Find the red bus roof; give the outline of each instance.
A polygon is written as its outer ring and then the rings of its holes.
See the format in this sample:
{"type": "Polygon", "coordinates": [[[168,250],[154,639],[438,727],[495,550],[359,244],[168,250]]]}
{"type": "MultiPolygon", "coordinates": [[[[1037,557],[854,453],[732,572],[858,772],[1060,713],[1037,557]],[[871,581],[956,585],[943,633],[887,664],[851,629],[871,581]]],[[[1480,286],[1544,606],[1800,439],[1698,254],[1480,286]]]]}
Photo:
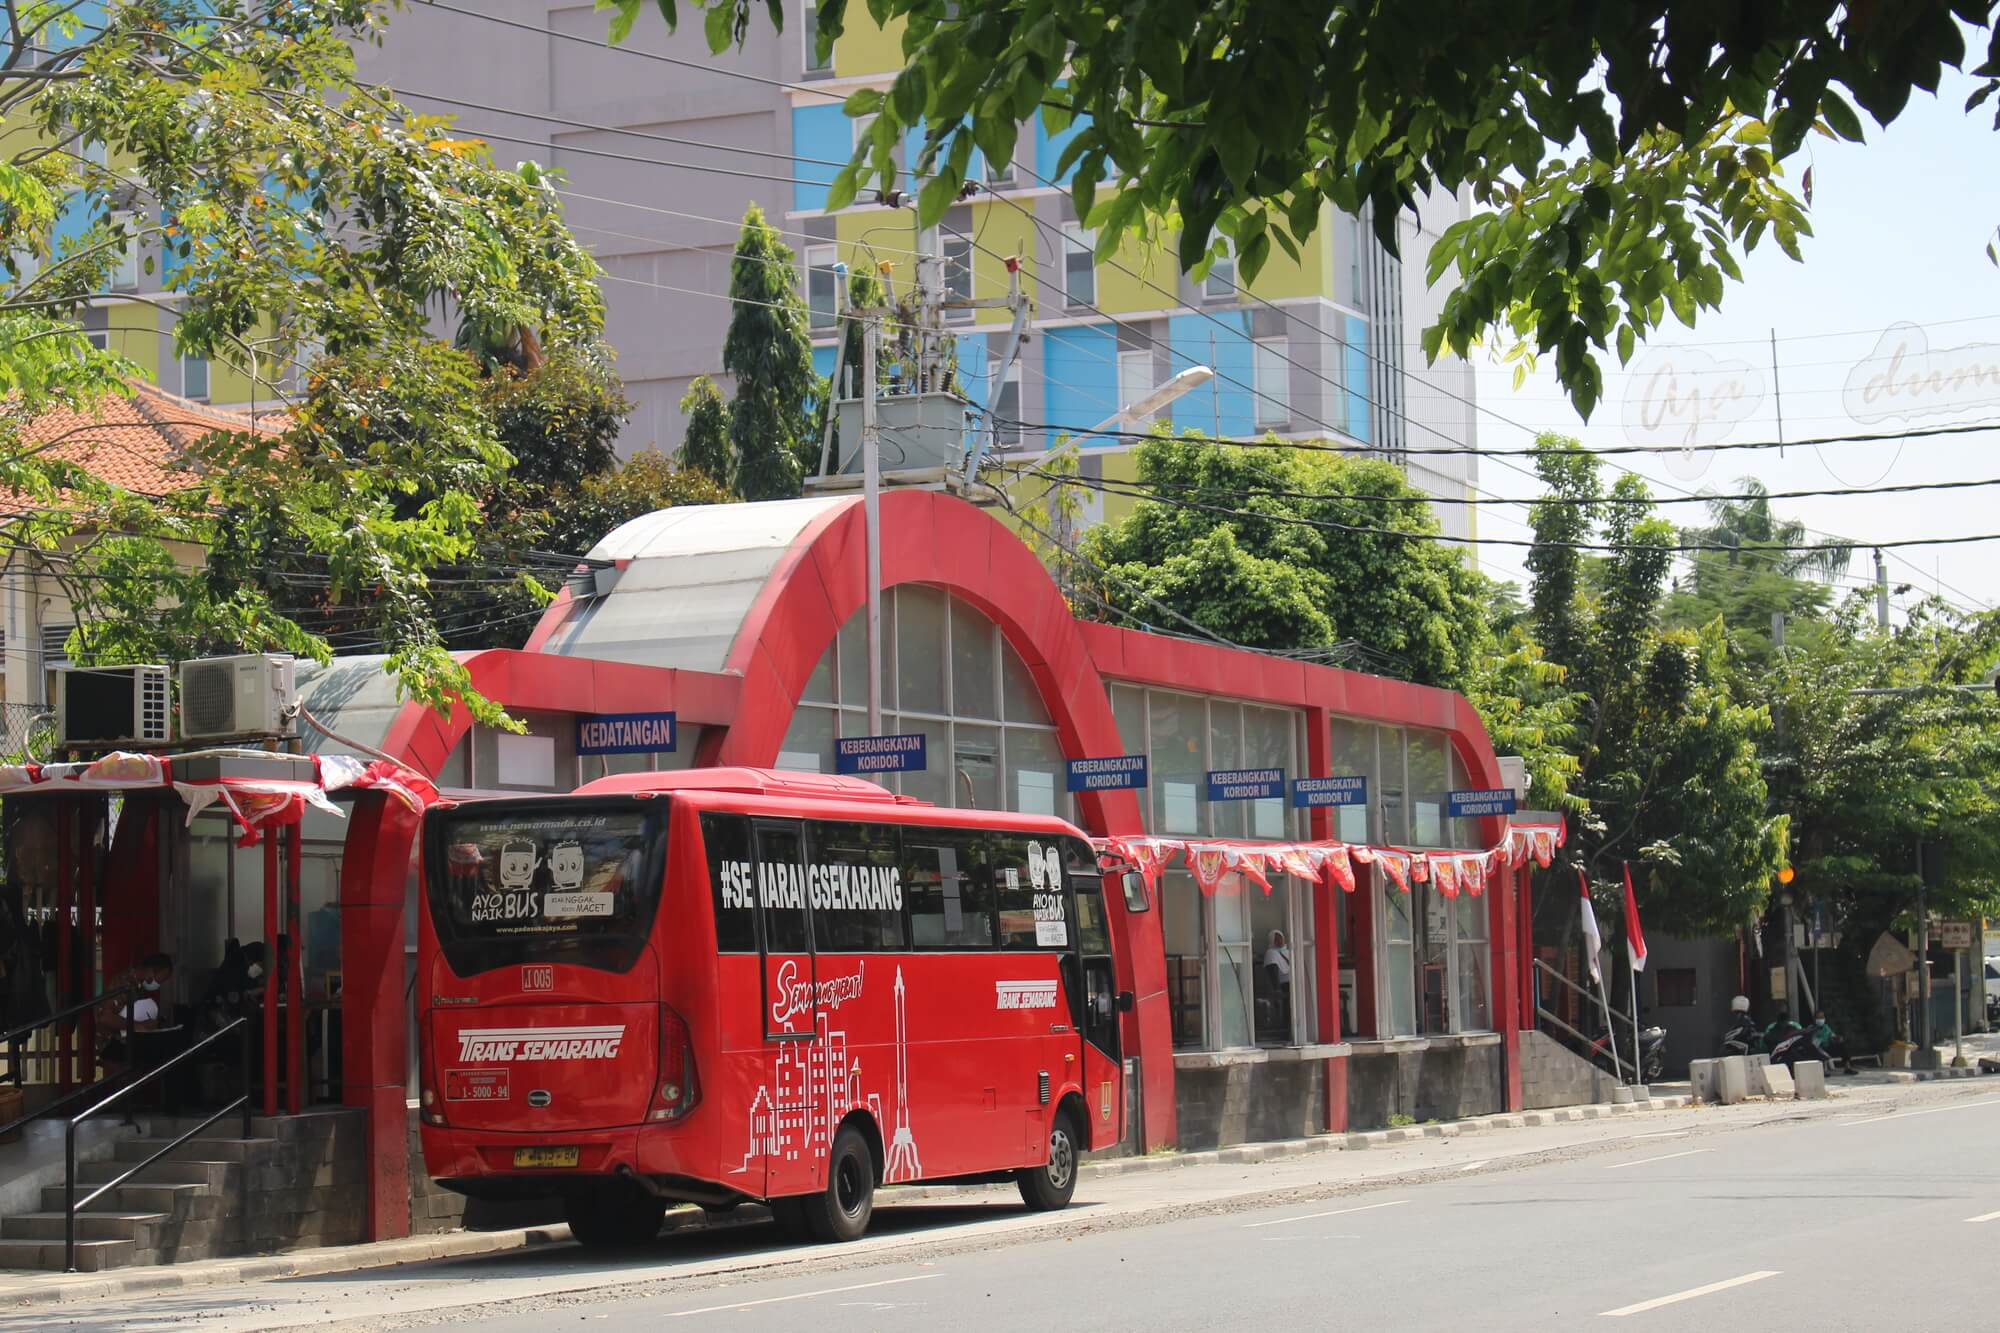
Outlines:
{"type": "Polygon", "coordinates": [[[1063,833],[1088,840],[1088,835],[1058,816],[940,806],[911,797],[898,796],[877,784],[857,777],[741,767],[719,767],[609,775],[580,786],[574,796],[627,796],[670,793],[695,797],[698,809],[738,805],[727,798],[745,796],[756,798],[756,812],[809,817],[826,815],[826,803],[887,807],[882,816],[908,823],[963,826],[970,822],[1020,832],[1063,833]]]}

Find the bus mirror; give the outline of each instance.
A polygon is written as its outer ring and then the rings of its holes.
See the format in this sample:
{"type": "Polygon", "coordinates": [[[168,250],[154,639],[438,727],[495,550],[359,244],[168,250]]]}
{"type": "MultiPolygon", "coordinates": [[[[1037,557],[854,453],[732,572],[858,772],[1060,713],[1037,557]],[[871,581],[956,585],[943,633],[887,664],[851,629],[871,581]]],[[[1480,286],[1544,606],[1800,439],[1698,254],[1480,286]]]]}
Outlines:
{"type": "Polygon", "coordinates": [[[1143,913],[1150,910],[1144,877],[1138,871],[1125,871],[1121,878],[1125,907],[1127,913],[1143,913]]]}
{"type": "Polygon", "coordinates": [[[1132,1012],[1135,1006],[1135,997],[1133,992],[1128,990],[1116,992],[1115,1005],[1118,1012],[1125,1013],[1132,1012]]]}

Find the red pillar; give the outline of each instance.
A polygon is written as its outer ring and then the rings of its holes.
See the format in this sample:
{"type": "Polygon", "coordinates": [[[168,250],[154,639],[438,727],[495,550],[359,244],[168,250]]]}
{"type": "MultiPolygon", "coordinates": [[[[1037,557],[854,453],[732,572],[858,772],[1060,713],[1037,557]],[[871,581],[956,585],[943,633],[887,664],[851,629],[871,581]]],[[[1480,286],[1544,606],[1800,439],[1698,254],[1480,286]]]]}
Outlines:
{"type": "Polygon", "coordinates": [[[1504,870],[1488,893],[1490,974],[1494,1008],[1493,1027],[1501,1034],[1506,1084],[1506,1110],[1522,1110],[1523,1098],[1520,1059],[1523,1013],[1520,991],[1513,981],[1519,974],[1519,885],[1525,876],[1510,869],[1504,870]]]}
{"type": "MultiPolygon", "coordinates": [[[[1113,953],[1118,986],[1135,994],[1135,1009],[1124,1019],[1121,1041],[1124,1051],[1140,1058],[1141,1116],[1139,1152],[1171,1145],[1176,1138],[1176,1111],[1171,1016],[1167,992],[1161,907],[1156,886],[1149,888],[1152,909],[1143,913],[1128,913],[1121,894],[1107,895],[1107,920],[1116,941],[1113,953]]],[[[1085,826],[1098,835],[1140,832],[1142,827],[1136,796],[1128,791],[1080,795],[1079,802],[1085,826]]]]}
{"type": "Polygon", "coordinates": [[[343,1102],[364,1109],[369,1163],[366,1240],[381,1240],[409,1235],[410,1166],[406,1084],[407,1050],[404,998],[405,896],[411,849],[420,819],[409,807],[381,792],[362,791],[351,805],[339,890],[341,911],[343,1102]]]}
{"type": "Polygon", "coordinates": [[[1354,903],[1356,908],[1352,944],[1352,955],[1356,966],[1354,1032],[1373,1037],[1381,1036],[1377,1002],[1377,972],[1375,916],[1378,906],[1373,867],[1357,865],[1353,866],[1356,885],[1354,903]]]}
{"type": "Polygon", "coordinates": [[[283,828],[285,867],[285,920],[288,945],[284,968],[289,1005],[287,1011],[286,1102],[288,1113],[295,1115],[302,1113],[305,1097],[306,1070],[304,1033],[305,1019],[305,1001],[302,982],[302,960],[304,945],[301,903],[301,824],[295,823],[283,828]]]}
{"type": "MultiPolygon", "coordinates": [[[[164,801],[173,798],[135,791],[126,794],[124,807],[106,861],[102,899],[104,923],[102,946],[103,971],[106,981],[125,975],[143,958],[160,949],[160,833],[164,801]]],[[[185,967],[185,958],[175,961],[185,967]]]]}
{"type": "Polygon", "coordinates": [[[279,1043],[279,1005],[283,995],[284,963],[279,951],[279,904],[278,851],[275,831],[267,830],[263,838],[263,904],[266,972],[262,1013],[263,1063],[262,1109],[265,1117],[274,1117],[278,1112],[279,1043]]]}

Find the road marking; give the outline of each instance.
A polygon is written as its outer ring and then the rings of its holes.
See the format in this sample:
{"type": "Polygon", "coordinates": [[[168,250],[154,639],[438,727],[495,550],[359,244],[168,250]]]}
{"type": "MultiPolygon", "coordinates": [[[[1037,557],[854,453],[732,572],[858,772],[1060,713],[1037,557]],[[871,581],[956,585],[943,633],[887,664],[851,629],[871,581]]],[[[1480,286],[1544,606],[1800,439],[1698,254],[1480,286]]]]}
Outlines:
{"type": "Polygon", "coordinates": [[[666,1313],[662,1318],[678,1318],[718,1312],[739,1310],[773,1304],[934,1279],[944,1274],[932,1273],[780,1296],[666,1313]]]}
{"type": "Polygon", "coordinates": [[[1254,1229],[1345,1215],[1396,1206],[1410,1201],[1397,1200],[1350,1208],[1328,1211],[1245,1224],[1245,1229],[1254,1229]]]}
{"type": "Polygon", "coordinates": [[[1983,1223],[1993,1221],[2000,1220],[2000,1211],[1996,1211],[1966,1219],[1967,1223],[1983,1223]]]}
{"type": "Polygon", "coordinates": [[[1662,1131],[1628,1136],[1635,1140],[1644,1140],[1685,1137],[1689,1131],[1662,1131]]]}
{"type": "Polygon", "coordinates": [[[1668,1305],[1737,1287],[1779,1275],[1779,1270],[1761,1270],[1738,1277],[1721,1281],[1603,1312],[1598,1317],[1624,1317],[1645,1312],[1668,1305]]]}
{"type": "Polygon", "coordinates": [[[1676,1159],[1713,1151],[1708,1149],[1693,1149],[1649,1158],[1607,1165],[1604,1169],[1613,1170],[1676,1159]]]}
{"type": "Polygon", "coordinates": [[[1461,1172],[1470,1171],[1486,1165],[1491,1161],[1496,1159],[1482,1159],[1464,1163],[1456,1169],[1461,1172]]]}
{"type": "Polygon", "coordinates": [[[2000,1103],[2000,1096],[1947,1106],[1900,1112],[1857,1120],[1838,1122],[1834,1123],[1846,1125],[1859,1125],[1875,1123],[1892,1119],[1912,1117],[1968,1109],[1975,1107],[2000,1103]]]}

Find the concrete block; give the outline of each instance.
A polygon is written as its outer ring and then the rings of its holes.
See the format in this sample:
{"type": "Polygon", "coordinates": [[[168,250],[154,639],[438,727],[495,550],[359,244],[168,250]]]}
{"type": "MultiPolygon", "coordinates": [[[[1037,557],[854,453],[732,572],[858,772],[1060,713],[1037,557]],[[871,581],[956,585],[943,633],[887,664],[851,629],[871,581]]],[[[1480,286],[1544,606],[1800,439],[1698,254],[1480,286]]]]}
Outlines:
{"type": "Polygon", "coordinates": [[[1795,1095],[1799,1100],[1820,1099],[1827,1097],[1824,1069],[1821,1061],[1802,1061],[1795,1063],[1792,1071],[1795,1085],[1795,1095]]]}
{"type": "Polygon", "coordinates": [[[1716,1100],[1719,1104],[1728,1105],[1738,1104],[1745,1099],[1748,1090],[1746,1064],[1746,1056],[1728,1056],[1716,1061],[1716,1100]]]}
{"type": "Polygon", "coordinates": [[[1760,1070],[1766,1091],[1765,1095],[1774,1099],[1793,1099],[1795,1095],[1795,1084],[1791,1071],[1783,1065],[1767,1065],[1760,1070]]]}
{"type": "Polygon", "coordinates": [[[1629,1104],[1634,1101],[1635,1094],[1634,1089],[1629,1086],[1621,1086],[1612,1091],[1612,1104],[1629,1104]]]}
{"type": "Polygon", "coordinates": [[[1691,1092],[1696,1101],[1713,1102],[1717,1100],[1717,1059],[1699,1059],[1691,1061],[1689,1065],[1691,1092]]]}

